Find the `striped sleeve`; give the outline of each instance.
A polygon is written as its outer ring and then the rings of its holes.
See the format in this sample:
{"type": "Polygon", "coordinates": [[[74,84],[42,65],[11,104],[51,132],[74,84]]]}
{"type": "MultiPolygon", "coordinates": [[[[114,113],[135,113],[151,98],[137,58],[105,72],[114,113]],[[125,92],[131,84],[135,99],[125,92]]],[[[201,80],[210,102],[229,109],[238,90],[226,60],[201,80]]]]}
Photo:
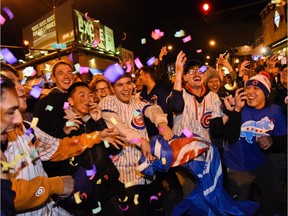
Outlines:
{"type": "Polygon", "coordinates": [[[98,130],[87,134],[82,134],[78,136],[66,137],[61,139],[53,137],[38,128],[35,128],[34,131],[36,135],[37,139],[35,145],[38,150],[40,159],[43,161],[61,161],[81,154],[85,149],[90,148],[95,144],[101,143],[101,141],[98,130]]]}

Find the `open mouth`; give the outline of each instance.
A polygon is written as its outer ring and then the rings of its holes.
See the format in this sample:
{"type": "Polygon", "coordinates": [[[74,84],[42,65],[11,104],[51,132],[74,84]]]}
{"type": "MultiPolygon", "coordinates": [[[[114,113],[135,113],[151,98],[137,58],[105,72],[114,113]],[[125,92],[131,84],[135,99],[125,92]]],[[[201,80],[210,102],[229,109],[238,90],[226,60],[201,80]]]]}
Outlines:
{"type": "Polygon", "coordinates": [[[201,81],[201,78],[199,77],[195,77],[194,76],[193,81],[201,81]]]}

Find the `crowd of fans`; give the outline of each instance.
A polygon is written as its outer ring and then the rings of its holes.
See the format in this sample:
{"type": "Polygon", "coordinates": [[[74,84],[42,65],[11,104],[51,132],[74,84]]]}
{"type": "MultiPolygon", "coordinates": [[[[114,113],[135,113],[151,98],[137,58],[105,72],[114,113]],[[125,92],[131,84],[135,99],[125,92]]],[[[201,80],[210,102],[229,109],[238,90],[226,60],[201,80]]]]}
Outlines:
{"type": "Polygon", "coordinates": [[[51,77],[55,86],[47,89],[39,77],[28,81],[25,86],[20,84],[19,72],[7,64],[1,62],[1,215],[94,215],[178,215],[174,208],[185,199],[187,195],[194,190],[196,182],[191,173],[182,167],[170,167],[167,172],[161,171],[148,175],[143,174],[139,167],[142,155],[150,165],[158,156],[151,151],[150,141],[156,136],[161,136],[168,142],[188,131],[211,143],[220,154],[224,179],[223,186],[235,202],[249,200],[255,201],[259,206],[252,215],[287,215],[287,65],[280,65],[276,55],[268,57],[260,61],[242,61],[238,68],[233,68],[221,53],[217,59],[217,67],[208,66],[197,60],[190,60],[182,50],[176,57],[174,73],[169,80],[165,58],[167,51],[164,46],[160,52],[158,61],[151,66],[145,66],[134,72],[126,72],[111,82],[101,74],[94,75],[88,84],[75,75],[72,63],[60,59],[53,65],[51,77]],[[37,98],[30,96],[31,87],[36,85],[42,88],[41,95],[37,98]]]}

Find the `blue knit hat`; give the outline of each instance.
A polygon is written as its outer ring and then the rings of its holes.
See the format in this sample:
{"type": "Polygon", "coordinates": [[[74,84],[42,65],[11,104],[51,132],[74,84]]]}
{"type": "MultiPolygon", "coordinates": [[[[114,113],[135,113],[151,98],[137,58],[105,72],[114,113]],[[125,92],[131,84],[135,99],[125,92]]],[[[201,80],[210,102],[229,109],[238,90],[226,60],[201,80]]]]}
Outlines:
{"type": "Polygon", "coordinates": [[[271,92],[271,84],[269,80],[265,75],[261,74],[258,74],[254,76],[249,79],[249,80],[246,84],[246,86],[250,86],[251,85],[259,87],[263,92],[266,98],[268,97],[270,92],[271,92]]]}

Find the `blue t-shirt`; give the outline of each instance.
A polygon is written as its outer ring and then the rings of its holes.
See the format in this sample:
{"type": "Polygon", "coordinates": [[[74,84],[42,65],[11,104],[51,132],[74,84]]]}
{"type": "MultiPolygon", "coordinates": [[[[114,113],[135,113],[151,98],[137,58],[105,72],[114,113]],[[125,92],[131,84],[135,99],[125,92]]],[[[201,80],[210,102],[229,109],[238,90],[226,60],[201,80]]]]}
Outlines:
{"type": "Polygon", "coordinates": [[[256,138],[262,136],[282,136],[287,134],[286,118],[283,113],[280,106],[273,104],[272,105],[261,109],[257,110],[251,107],[246,106],[242,109],[241,116],[241,129],[240,136],[237,142],[233,144],[226,144],[224,150],[224,162],[227,167],[235,170],[242,171],[252,171],[258,168],[262,165],[267,161],[267,152],[260,147],[256,141],[256,138]]]}

